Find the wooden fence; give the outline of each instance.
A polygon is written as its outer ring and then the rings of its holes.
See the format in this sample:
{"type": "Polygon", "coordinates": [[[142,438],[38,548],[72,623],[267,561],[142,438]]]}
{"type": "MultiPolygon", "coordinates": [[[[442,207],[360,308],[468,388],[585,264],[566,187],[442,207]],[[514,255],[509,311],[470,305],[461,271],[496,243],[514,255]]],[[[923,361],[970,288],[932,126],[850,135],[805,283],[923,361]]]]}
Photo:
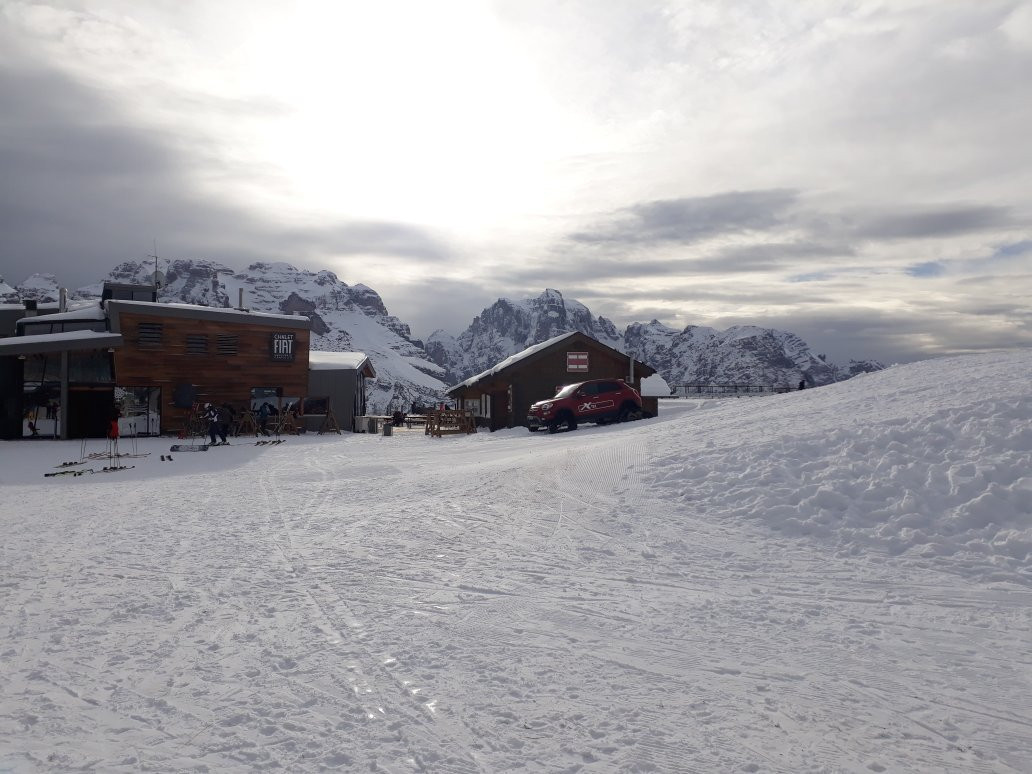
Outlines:
{"type": "Polygon", "coordinates": [[[669,397],[686,398],[696,397],[703,398],[718,398],[759,396],[786,393],[797,389],[787,386],[765,385],[725,384],[684,384],[671,386],[672,393],[669,397]]]}
{"type": "Polygon", "coordinates": [[[470,434],[476,432],[475,422],[472,410],[437,410],[427,415],[425,434],[435,437],[452,434],[470,434]]]}

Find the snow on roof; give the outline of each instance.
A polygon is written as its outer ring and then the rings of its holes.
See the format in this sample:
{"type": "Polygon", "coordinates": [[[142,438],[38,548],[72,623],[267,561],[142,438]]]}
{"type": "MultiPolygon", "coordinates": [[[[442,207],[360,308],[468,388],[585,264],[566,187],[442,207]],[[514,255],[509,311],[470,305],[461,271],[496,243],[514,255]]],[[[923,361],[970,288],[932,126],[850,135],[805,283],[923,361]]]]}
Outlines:
{"type": "Polygon", "coordinates": [[[358,370],[368,361],[368,357],[362,352],[339,352],[315,350],[309,350],[309,370],[332,370],[343,369],[358,370]]]}
{"type": "Polygon", "coordinates": [[[484,378],[498,373],[508,367],[567,338],[577,335],[578,331],[572,331],[552,338],[530,347],[503,360],[491,368],[449,388],[449,392],[457,388],[469,386],[484,378]]]}
{"type": "Polygon", "coordinates": [[[60,312],[49,314],[25,317],[17,321],[18,326],[40,322],[47,323],[65,321],[94,320],[100,320],[105,319],[105,312],[99,303],[91,302],[91,303],[72,308],[65,312],[60,312]]]}
{"type": "Polygon", "coordinates": [[[279,314],[249,310],[244,310],[228,307],[217,307],[195,304],[137,301],[117,299],[111,299],[108,304],[116,304],[118,308],[125,307],[131,307],[142,310],[155,310],[154,314],[160,314],[161,309],[166,308],[190,312],[196,312],[213,313],[246,317],[256,317],[298,321],[305,318],[303,316],[279,314]]]}
{"type": "Polygon", "coordinates": [[[59,333],[16,336],[0,340],[0,356],[6,356],[47,351],[78,350],[109,347],[122,345],[123,340],[121,335],[107,332],[87,331],[72,331],[59,333]]]}

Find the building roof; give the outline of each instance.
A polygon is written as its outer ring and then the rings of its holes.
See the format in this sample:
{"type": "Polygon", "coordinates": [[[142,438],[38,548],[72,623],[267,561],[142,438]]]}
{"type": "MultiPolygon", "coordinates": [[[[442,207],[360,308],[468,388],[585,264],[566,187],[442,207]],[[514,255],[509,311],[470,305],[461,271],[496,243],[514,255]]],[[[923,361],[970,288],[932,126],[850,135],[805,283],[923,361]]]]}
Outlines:
{"type": "MultiPolygon", "coordinates": [[[[530,347],[503,360],[491,368],[447,389],[448,394],[465,387],[472,386],[481,381],[496,375],[517,365],[524,361],[560,344],[569,339],[578,338],[622,357],[629,356],[579,331],[565,333],[530,347]]],[[[644,376],[655,374],[655,369],[642,362],[635,360],[635,369],[644,376]]]]}
{"type": "Polygon", "coordinates": [[[92,321],[105,319],[105,312],[100,303],[95,302],[66,311],[23,317],[16,322],[18,326],[30,325],[37,322],[50,324],[65,321],[92,321]]]}
{"type": "Polygon", "coordinates": [[[73,331],[60,333],[20,336],[0,339],[0,357],[53,352],[100,349],[119,347],[124,343],[122,335],[92,331],[73,331]]]}
{"type": "Polygon", "coordinates": [[[119,316],[120,312],[143,314],[162,317],[176,317],[248,324],[310,329],[311,321],[307,316],[276,314],[231,308],[211,307],[199,305],[120,300],[111,299],[105,302],[106,309],[111,322],[111,331],[120,331],[119,316]]]}
{"type": "Polygon", "coordinates": [[[376,373],[366,355],[360,352],[336,352],[316,350],[309,350],[309,370],[352,370],[363,371],[367,377],[375,377],[376,373]]]}

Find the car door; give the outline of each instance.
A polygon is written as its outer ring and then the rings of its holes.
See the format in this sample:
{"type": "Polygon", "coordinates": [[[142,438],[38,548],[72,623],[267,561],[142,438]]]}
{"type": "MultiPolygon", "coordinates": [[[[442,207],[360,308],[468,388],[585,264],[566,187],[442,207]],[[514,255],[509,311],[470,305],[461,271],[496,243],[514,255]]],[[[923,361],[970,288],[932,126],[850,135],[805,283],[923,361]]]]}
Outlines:
{"type": "Polygon", "coordinates": [[[620,385],[615,382],[601,382],[596,384],[597,390],[597,395],[594,400],[595,410],[598,415],[607,415],[612,414],[618,410],[617,401],[620,389],[620,385]]]}
{"type": "Polygon", "coordinates": [[[594,402],[597,395],[597,385],[594,383],[587,383],[578,388],[575,394],[576,402],[575,413],[578,418],[584,420],[590,420],[596,412],[594,406],[594,402]]]}

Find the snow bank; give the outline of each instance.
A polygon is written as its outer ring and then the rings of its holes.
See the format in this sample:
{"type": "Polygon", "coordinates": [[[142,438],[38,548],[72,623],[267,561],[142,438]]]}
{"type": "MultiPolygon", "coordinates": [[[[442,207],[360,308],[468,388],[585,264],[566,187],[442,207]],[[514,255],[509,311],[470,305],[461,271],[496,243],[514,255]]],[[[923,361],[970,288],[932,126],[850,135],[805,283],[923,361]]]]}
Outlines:
{"type": "Polygon", "coordinates": [[[717,521],[754,520],[775,531],[832,541],[841,551],[853,554],[871,550],[932,560],[945,558],[983,578],[1014,579],[1016,574],[1032,582],[1032,457],[1032,352],[1022,352],[928,361],[857,377],[847,382],[762,400],[730,401],[660,429],[651,481],[661,497],[676,499],[685,508],[717,521]]]}

